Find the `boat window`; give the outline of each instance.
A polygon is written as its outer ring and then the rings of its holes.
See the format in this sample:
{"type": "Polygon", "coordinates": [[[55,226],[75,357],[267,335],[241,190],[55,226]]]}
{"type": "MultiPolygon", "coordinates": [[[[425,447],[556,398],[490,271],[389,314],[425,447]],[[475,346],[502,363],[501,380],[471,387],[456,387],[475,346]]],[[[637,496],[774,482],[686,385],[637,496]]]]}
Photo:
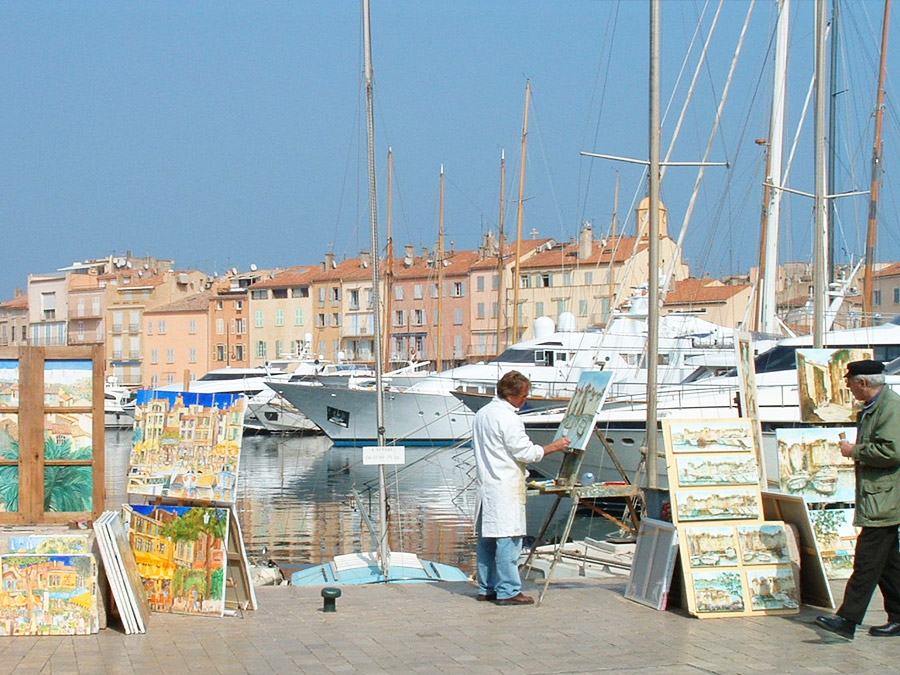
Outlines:
{"type": "Polygon", "coordinates": [[[541,350],[536,350],[534,353],[534,364],[540,366],[553,366],[553,352],[549,351],[541,350]]]}
{"type": "Polygon", "coordinates": [[[504,351],[495,361],[514,363],[533,363],[535,358],[534,350],[526,349],[513,349],[511,348],[504,351]]]}
{"type": "MultiPolygon", "coordinates": [[[[796,346],[779,345],[759,355],[755,361],[755,369],[757,374],[768,372],[773,372],[794,369],[796,366],[796,346]]],[[[736,374],[736,371],[729,371],[732,372],[736,374]]]]}
{"type": "Polygon", "coordinates": [[[350,416],[350,412],[327,406],[327,420],[332,423],[345,428],[349,427],[350,416]]]}
{"type": "Polygon", "coordinates": [[[555,354],[555,358],[557,362],[563,362],[567,361],[568,357],[567,353],[563,352],[558,352],[556,353],[555,354]]]}

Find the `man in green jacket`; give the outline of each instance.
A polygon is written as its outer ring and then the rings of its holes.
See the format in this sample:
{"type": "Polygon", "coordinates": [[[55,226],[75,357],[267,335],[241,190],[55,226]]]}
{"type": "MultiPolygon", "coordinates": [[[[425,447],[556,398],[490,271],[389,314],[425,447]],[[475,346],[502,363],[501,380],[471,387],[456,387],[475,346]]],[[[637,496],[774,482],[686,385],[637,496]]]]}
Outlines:
{"type": "Polygon", "coordinates": [[[848,363],[846,377],[851,393],[864,404],[857,418],[857,435],[855,444],[843,439],[840,443],[841,455],[855,459],[856,487],[855,525],[862,528],[857,540],[853,572],[846,585],[843,603],[834,616],[818,616],[815,621],[818,626],[849,639],[853,638],[857,626],[862,622],[876,585],[882,593],[889,623],[869,628],[869,634],[877,637],[900,636],[900,544],[898,540],[898,525],[900,521],[900,395],[884,385],[884,366],[880,361],[864,360],[848,363]]]}

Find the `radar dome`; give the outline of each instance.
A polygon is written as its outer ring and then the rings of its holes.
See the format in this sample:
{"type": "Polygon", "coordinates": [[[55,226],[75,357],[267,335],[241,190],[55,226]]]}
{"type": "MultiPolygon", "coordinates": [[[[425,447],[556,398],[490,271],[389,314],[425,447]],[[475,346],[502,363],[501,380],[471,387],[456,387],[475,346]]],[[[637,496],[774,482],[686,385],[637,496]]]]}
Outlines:
{"type": "Polygon", "coordinates": [[[541,316],[534,321],[534,328],[535,338],[540,339],[548,337],[555,332],[555,328],[553,320],[549,317],[545,316],[541,316]]]}
{"type": "Polygon", "coordinates": [[[558,322],[558,330],[561,332],[576,332],[576,318],[574,314],[570,312],[564,312],[559,315],[558,322]]]}

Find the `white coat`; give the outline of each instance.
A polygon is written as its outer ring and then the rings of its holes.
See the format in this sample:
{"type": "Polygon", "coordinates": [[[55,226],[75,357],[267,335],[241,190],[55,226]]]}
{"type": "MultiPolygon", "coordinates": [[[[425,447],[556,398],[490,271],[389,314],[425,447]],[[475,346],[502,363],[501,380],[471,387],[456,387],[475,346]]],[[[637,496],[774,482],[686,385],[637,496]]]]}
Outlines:
{"type": "Polygon", "coordinates": [[[534,444],[526,434],[524,424],[513,406],[505,400],[495,397],[490,402],[477,412],[473,426],[473,441],[477,473],[477,493],[476,522],[480,512],[482,520],[481,535],[485,537],[510,537],[526,535],[526,464],[539,461],[545,456],[542,446],[534,444]]]}

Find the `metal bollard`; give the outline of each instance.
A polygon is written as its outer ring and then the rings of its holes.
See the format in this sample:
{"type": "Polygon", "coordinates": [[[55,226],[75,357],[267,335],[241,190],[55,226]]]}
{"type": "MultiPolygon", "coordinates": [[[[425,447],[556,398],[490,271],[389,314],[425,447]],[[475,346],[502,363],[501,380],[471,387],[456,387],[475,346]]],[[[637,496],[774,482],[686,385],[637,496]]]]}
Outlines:
{"type": "Polygon", "coordinates": [[[336,599],[341,597],[341,591],[339,588],[331,587],[322,588],[321,594],[324,600],[323,608],[323,612],[336,612],[336,599]]]}

